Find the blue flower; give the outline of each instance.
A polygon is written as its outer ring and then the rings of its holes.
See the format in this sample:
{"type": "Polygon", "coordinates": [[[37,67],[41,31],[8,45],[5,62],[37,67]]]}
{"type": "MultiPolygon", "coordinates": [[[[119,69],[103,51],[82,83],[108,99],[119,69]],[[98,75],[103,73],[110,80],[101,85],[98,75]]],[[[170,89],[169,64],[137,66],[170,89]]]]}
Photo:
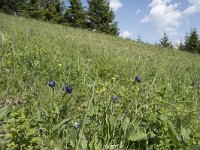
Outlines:
{"type": "Polygon", "coordinates": [[[118,97],[116,96],[112,96],[112,98],[111,98],[114,103],[117,103],[118,101],[118,97]]]}
{"type": "Polygon", "coordinates": [[[135,82],[139,83],[143,82],[142,81],[141,77],[137,75],[135,78],[135,82]]]}
{"type": "Polygon", "coordinates": [[[75,128],[78,129],[82,126],[81,125],[80,122],[75,122],[74,125],[75,128]]]}
{"type": "Polygon", "coordinates": [[[56,83],[55,81],[50,81],[49,83],[48,81],[48,86],[52,88],[55,87],[56,83]]]}
{"type": "Polygon", "coordinates": [[[64,87],[63,90],[66,94],[67,93],[71,94],[73,89],[72,86],[68,85],[64,87]]]}

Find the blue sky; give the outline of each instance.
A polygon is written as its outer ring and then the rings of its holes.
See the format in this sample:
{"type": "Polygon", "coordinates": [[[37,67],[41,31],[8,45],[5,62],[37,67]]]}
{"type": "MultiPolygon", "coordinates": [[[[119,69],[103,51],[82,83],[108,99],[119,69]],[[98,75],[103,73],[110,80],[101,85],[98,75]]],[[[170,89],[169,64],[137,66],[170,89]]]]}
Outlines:
{"type": "MultiPolygon", "coordinates": [[[[138,34],[144,42],[154,43],[159,41],[162,37],[164,32],[166,32],[172,42],[176,43],[184,40],[185,32],[190,32],[192,27],[195,27],[200,35],[200,0],[110,0],[110,6],[114,11],[116,16],[116,20],[120,29],[120,35],[124,37],[128,37],[132,39],[137,39],[138,34]]],[[[82,0],[83,6],[87,6],[87,0],[82,0]]]]}

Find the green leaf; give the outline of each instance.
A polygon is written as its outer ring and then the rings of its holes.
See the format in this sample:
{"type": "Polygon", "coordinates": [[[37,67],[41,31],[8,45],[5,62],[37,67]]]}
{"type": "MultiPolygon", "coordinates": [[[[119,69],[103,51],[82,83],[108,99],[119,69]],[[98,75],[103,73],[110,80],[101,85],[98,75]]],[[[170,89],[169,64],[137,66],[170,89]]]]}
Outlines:
{"type": "Polygon", "coordinates": [[[79,141],[80,139],[79,143],[81,143],[82,150],[87,150],[88,149],[87,146],[87,141],[84,134],[81,132],[79,134],[79,139],[80,137],[79,141]]]}
{"type": "Polygon", "coordinates": [[[28,129],[30,130],[26,133],[28,136],[33,135],[37,133],[37,129],[33,128],[32,129],[28,129]]]}
{"type": "Polygon", "coordinates": [[[184,141],[189,139],[190,137],[191,131],[192,130],[188,128],[186,129],[182,127],[181,128],[181,135],[184,141]]]}
{"type": "Polygon", "coordinates": [[[52,132],[57,131],[59,129],[71,119],[65,119],[63,120],[59,123],[53,127],[52,132]]]}
{"type": "Polygon", "coordinates": [[[120,143],[119,149],[121,150],[125,148],[124,146],[124,142],[122,140],[120,143]]]}
{"type": "Polygon", "coordinates": [[[42,138],[40,137],[34,137],[31,139],[31,143],[37,143],[42,141],[42,138]]]}
{"type": "Polygon", "coordinates": [[[8,112],[9,114],[11,110],[11,107],[9,106],[4,106],[4,107],[0,109],[0,119],[5,118],[3,117],[7,116],[8,112]]]}
{"type": "Polygon", "coordinates": [[[69,140],[70,144],[74,149],[76,145],[76,139],[75,134],[72,129],[70,132],[69,140]]]}
{"type": "Polygon", "coordinates": [[[150,130],[147,134],[148,139],[156,137],[156,135],[151,131],[150,130]]]}
{"type": "Polygon", "coordinates": [[[129,117],[127,117],[123,120],[122,125],[123,131],[126,132],[126,130],[127,130],[130,123],[130,121],[129,117]]]}
{"type": "Polygon", "coordinates": [[[162,115],[159,116],[159,117],[161,121],[167,121],[168,120],[166,116],[162,115]]]}
{"type": "Polygon", "coordinates": [[[47,119],[49,117],[49,113],[43,108],[41,108],[41,110],[44,114],[47,119]]]}
{"type": "Polygon", "coordinates": [[[106,145],[104,149],[107,150],[116,150],[118,146],[119,145],[106,145]]]}
{"type": "Polygon", "coordinates": [[[91,104],[90,107],[90,108],[87,112],[88,117],[89,116],[93,116],[95,114],[96,108],[96,107],[91,104]]]}
{"type": "Polygon", "coordinates": [[[90,150],[95,150],[102,149],[102,145],[100,140],[98,138],[96,134],[92,139],[90,143],[89,144],[90,150]]]}
{"type": "Polygon", "coordinates": [[[171,139],[174,144],[174,145],[179,146],[180,142],[180,140],[177,132],[176,131],[174,126],[170,120],[168,120],[169,129],[168,129],[171,139]]]}
{"type": "Polygon", "coordinates": [[[136,141],[147,140],[147,134],[142,131],[137,131],[136,133],[132,134],[129,138],[130,141],[136,141]]]}

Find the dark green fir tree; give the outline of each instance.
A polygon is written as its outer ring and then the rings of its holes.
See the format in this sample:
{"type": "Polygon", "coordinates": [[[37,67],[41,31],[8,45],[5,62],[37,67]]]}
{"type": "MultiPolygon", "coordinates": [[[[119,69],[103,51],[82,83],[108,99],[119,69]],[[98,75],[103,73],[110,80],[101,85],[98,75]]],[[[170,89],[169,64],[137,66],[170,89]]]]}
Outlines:
{"type": "Polygon", "coordinates": [[[178,50],[185,51],[185,45],[181,42],[179,45],[178,50]]]}
{"type": "Polygon", "coordinates": [[[199,48],[199,39],[198,34],[196,28],[193,28],[190,34],[186,39],[185,44],[185,50],[189,52],[196,53],[200,53],[199,48]]]}
{"type": "Polygon", "coordinates": [[[168,48],[172,48],[172,46],[171,42],[170,42],[168,37],[166,33],[164,32],[163,38],[161,39],[160,40],[160,44],[158,44],[162,47],[168,48]]]}
{"type": "Polygon", "coordinates": [[[43,13],[43,9],[46,7],[42,5],[42,3],[43,5],[42,0],[29,0],[28,5],[28,7],[26,7],[26,13],[27,11],[26,16],[27,17],[38,19],[44,20],[45,17],[43,13]]]}
{"type": "Polygon", "coordinates": [[[32,18],[48,21],[59,23],[61,22],[62,16],[64,9],[64,2],[60,0],[30,0],[28,4],[28,9],[27,7],[26,12],[28,12],[28,16],[32,18]]]}
{"type": "Polygon", "coordinates": [[[84,28],[86,27],[86,12],[82,6],[82,4],[80,0],[69,0],[70,5],[66,11],[63,18],[65,23],[73,27],[84,28]]]}
{"type": "Polygon", "coordinates": [[[44,16],[44,20],[58,23],[60,22],[64,8],[64,2],[62,2],[59,0],[42,0],[42,6],[45,6],[42,8],[44,8],[42,12],[44,16]]]}
{"type": "Polygon", "coordinates": [[[198,52],[200,55],[200,38],[198,41],[198,52]]]}
{"type": "Polygon", "coordinates": [[[117,24],[118,23],[114,21],[115,17],[114,13],[110,7],[109,6],[109,2],[106,0],[88,0],[89,7],[88,12],[89,22],[88,27],[92,30],[96,30],[98,32],[104,33],[112,35],[117,35],[119,34],[119,30],[117,24]]]}
{"type": "Polygon", "coordinates": [[[24,9],[26,5],[27,0],[0,0],[0,11],[5,13],[18,15],[22,15],[24,9]]]}

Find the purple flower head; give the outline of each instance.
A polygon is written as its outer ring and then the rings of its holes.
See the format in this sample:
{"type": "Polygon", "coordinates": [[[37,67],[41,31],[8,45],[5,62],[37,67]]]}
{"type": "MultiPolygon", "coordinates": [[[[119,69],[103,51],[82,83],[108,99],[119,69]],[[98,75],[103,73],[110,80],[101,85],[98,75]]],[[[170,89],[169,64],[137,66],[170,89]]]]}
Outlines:
{"type": "Polygon", "coordinates": [[[116,96],[112,96],[111,98],[113,102],[113,103],[117,103],[118,101],[118,97],[116,96]]]}
{"type": "Polygon", "coordinates": [[[135,82],[139,83],[143,82],[142,81],[141,77],[137,75],[135,78],[135,82]]]}
{"type": "Polygon", "coordinates": [[[67,93],[71,94],[73,89],[72,86],[68,85],[64,87],[63,90],[66,94],[67,93]]]}
{"type": "Polygon", "coordinates": [[[56,86],[56,82],[54,81],[50,81],[49,83],[48,81],[48,86],[52,88],[54,88],[56,86]]]}
{"type": "Polygon", "coordinates": [[[75,122],[74,125],[75,128],[78,129],[81,127],[81,123],[79,122],[75,122]]]}

